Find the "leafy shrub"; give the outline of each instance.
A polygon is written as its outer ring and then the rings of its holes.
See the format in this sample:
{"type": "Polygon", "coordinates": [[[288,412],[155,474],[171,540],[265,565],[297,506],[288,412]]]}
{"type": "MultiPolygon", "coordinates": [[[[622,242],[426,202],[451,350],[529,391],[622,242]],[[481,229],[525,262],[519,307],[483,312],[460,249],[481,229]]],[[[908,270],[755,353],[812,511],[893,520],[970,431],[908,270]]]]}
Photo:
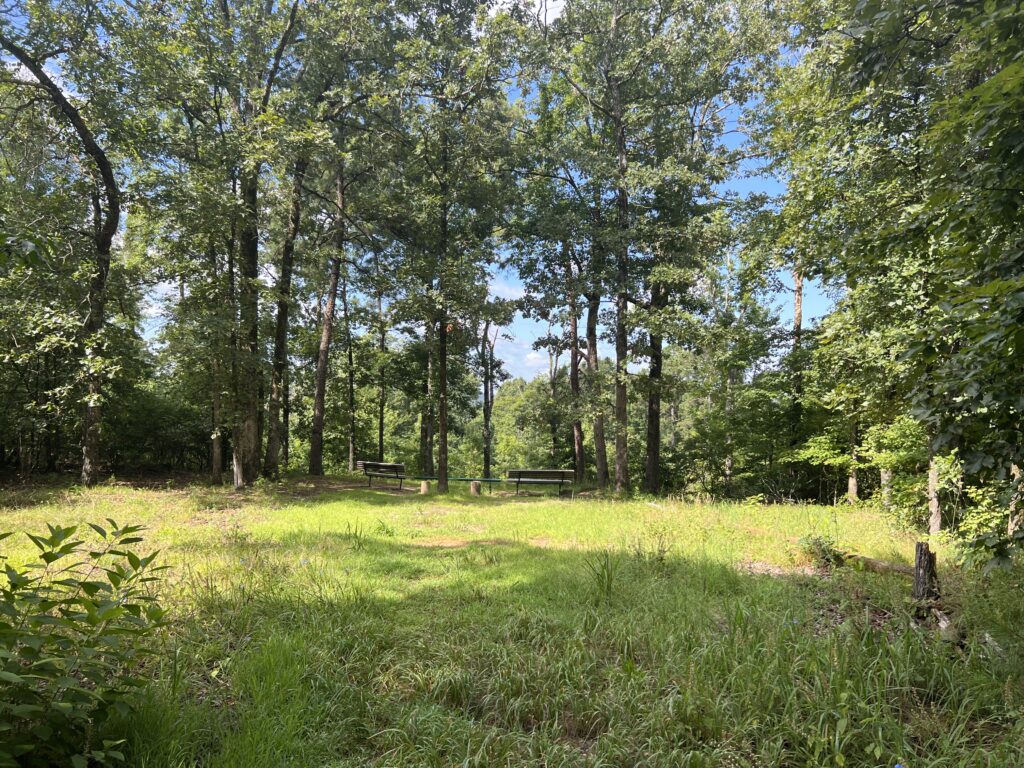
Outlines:
{"type": "Polygon", "coordinates": [[[985,575],[996,569],[1010,570],[1018,559],[1024,559],[1024,527],[1020,527],[1011,534],[1002,534],[992,531],[965,541],[960,545],[959,559],[965,566],[973,568],[982,568],[985,575]]]}
{"type": "Polygon", "coordinates": [[[111,530],[89,524],[102,540],[95,549],[75,537],[77,528],[48,525],[49,535],[26,534],[38,550],[36,560],[19,569],[4,563],[5,577],[0,594],[0,766],[70,765],[79,768],[92,764],[107,765],[125,760],[116,742],[95,743],[97,730],[114,714],[125,715],[131,710],[131,693],[144,682],[137,670],[137,661],[146,651],[145,642],[164,622],[164,612],[153,594],[154,574],[164,568],[153,565],[157,553],[139,557],[130,547],[143,541],[137,534],[141,526],[121,526],[109,519],[111,530]]]}
{"type": "Polygon", "coordinates": [[[808,535],[799,540],[798,545],[801,551],[806,556],[816,565],[829,568],[841,565],[845,560],[845,555],[836,545],[832,537],[820,535],[808,535]]]}

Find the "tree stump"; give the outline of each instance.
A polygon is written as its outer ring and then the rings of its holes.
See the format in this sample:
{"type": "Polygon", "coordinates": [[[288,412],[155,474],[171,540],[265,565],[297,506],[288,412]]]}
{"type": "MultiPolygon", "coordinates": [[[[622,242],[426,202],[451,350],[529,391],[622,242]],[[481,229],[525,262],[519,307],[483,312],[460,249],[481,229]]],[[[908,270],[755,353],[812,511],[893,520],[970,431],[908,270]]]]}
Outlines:
{"type": "Polygon", "coordinates": [[[939,591],[936,567],[936,555],[930,549],[929,545],[925,542],[917,542],[916,546],[914,575],[913,596],[914,600],[924,603],[929,603],[939,599],[939,591]]]}
{"type": "Polygon", "coordinates": [[[481,496],[481,491],[482,485],[480,481],[471,481],[469,487],[471,495],[476,496],[481,496]]]}
{"type": "Polygon", "coordinates": [[[425,495],[429,493],[429,481],[421,481],[420,488],[420,494],[425,495]]]}

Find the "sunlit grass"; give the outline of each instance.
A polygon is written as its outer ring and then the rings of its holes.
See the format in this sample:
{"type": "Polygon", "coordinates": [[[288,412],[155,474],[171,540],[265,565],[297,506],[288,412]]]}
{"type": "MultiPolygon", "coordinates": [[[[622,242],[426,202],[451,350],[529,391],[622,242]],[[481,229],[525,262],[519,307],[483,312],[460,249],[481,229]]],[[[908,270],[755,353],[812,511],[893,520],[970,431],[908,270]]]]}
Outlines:
{"type": "MultiPolygon", "coordinates": [[[[86,491],[63,486],[35,487],[2,496],[4,529],[36,529],[49,520],[67,523],[110,517],[149,525],[147,542],[175,567],[167,593],[177,619],[151,669],[154,682],[142,709],[120,728],[130,737],[133,764],[144,766],[411,766],[416,765],[659,766],[1010,766],[1024,763],[1023,694],[1013,637],[994,645],[984,638],[1000,626],[1020,625],[1021,606],[987,603],[964,576],[944,568],[946,594],[965,616],[964,645],[955,647],[912,622],[905,578],[850,571],[827,576],[813,573],[797,542],[803,535],[828,535],[842,548],[872,557],[910,561],[914,538],[896,533],[872,510],[800,506],[696,505],[670,500],[618,501],[593,497],[428,496],[297,478],[242,494],[195,485],[152,488],[115,484],[86,491]]],[[[25,541],[6,550],[17,560],[25,541]]]]}

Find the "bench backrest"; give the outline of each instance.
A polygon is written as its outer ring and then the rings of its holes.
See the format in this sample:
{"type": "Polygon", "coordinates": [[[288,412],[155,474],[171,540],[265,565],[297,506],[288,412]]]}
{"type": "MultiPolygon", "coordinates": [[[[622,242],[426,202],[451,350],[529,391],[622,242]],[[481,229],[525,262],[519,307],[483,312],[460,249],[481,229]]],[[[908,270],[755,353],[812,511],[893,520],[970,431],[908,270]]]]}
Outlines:
{"type": "Polygon", "coordinates": [[[392,474],[397,476],[405,474],[405,468],[404,464],[387,463],[363,461],[357,462],[357,468],[361,470],[365,473],[392,474]]]}
{"type": "Polygon", "coordinates": [[[508,478],[511,480],[548,480],[554,482],[565,482],[574,480],[574,470],[558,469],[513,469],[508,471],[508,478]]]}

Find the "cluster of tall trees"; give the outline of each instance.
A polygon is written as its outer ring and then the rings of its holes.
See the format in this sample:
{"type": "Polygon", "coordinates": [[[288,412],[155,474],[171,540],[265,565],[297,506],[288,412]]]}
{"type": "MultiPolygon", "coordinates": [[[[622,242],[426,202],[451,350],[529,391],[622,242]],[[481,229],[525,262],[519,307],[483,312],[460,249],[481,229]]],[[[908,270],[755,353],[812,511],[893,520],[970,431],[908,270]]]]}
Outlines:
{"type": "Polygon", "coordinates": [[[1022,284],[1019,37],[1022,13],[1014,3],[768,3],[761,0],[570,0],[556,7],[461,0],[372,3],[7,0],[0,26],[4,68],[0,82],[0,391],[0,463],[27,473],[79,465],[85,484],[121,467],[205,468],[219,481],[229,465],[236,487],[298,465],[313,474],[354,465],[357,458],[403,460],[447,488],[448,478],[522,464],[569,466],[601,487],[777,498],[877,497],[914,518],[930,504],[933,530],[966,505],[989,505],[1014,519],[1019,502],[1022,284]],[[536,345],[550,361],[547,377],[509,380],[499,353],[515,312],[549,328],[536,345]],[[834,295],[836,305],[816,326],[802,321],[803,290],[813,280],[834,295]],[[781,194],[737,195],[737,178],[781,180],[781,194]],[[498,275],[516,275],[525,297],[502,299],[490,288],[498,275]]]}

